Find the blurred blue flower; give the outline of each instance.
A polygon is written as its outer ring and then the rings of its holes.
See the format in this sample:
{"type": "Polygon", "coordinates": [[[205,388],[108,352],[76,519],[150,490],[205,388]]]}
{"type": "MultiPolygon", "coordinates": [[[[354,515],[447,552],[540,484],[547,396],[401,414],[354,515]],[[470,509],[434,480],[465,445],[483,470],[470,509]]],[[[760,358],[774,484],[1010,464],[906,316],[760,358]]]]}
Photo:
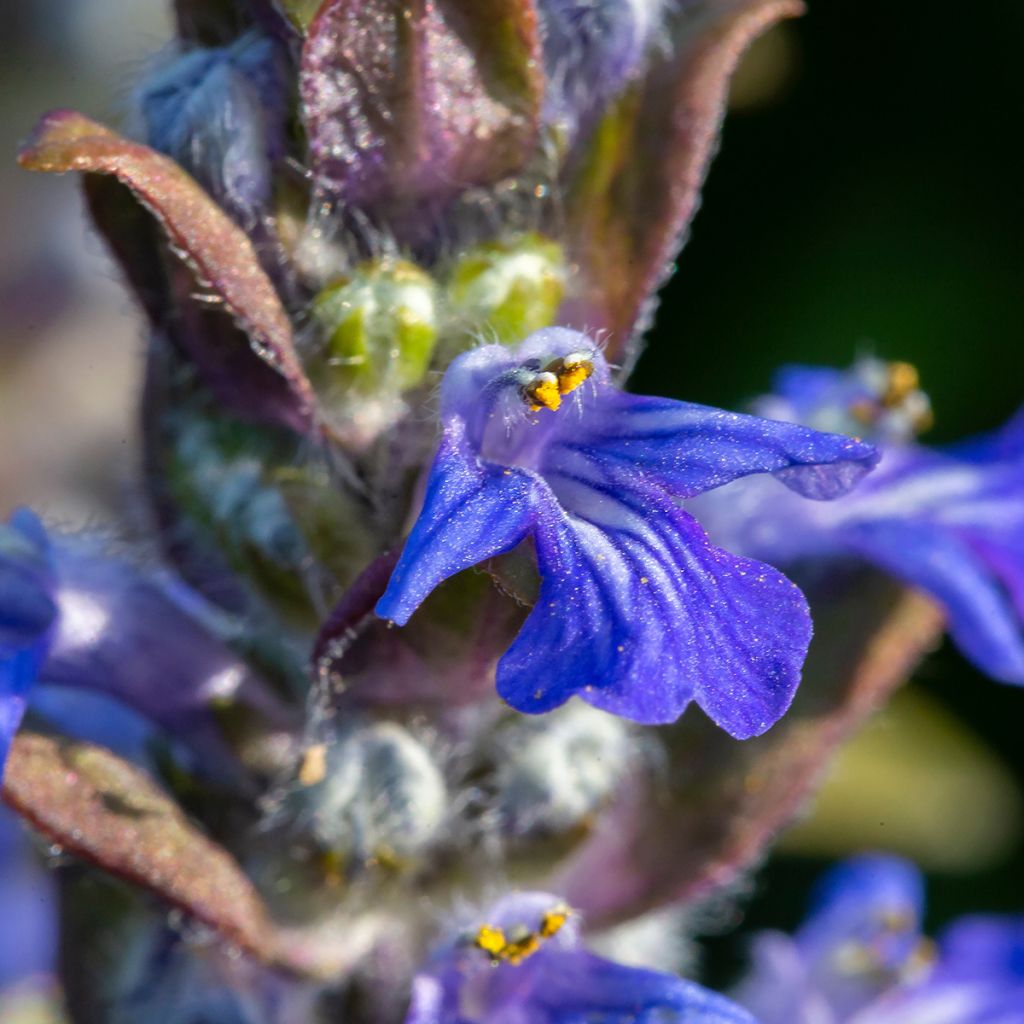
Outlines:
{"type": "Polygon", "coordinates": [[[1019,417],[996,433],[943,450],[929,449],[912,442],[913,434],[930,419],[929,405],[917,386],[916,374],[905,364],[863,360],[849,372],[795,366],[779,373],[775,394],[755,406],[761,414],[864,436],[878,443],[883,456],[879,467],[856,493],[829,506],[811,506],[760,486],[756,481],[745,481],[694,503],[691,510],[700,515],[714,541],[782,568],[811,558],[828,567],[837,556],[863,559],[930,594],[946,609],[951,636],[966,656],[995,679],[1024,684],[1024,419],[1019,417]]]}
{"type": "Polygon", "coordinates": [[[34,853],[24,824],[11,812],[0,805],[0,955],[0,1000],[8,990],[26,983],[50,984],[56,968],[57,946],[57,915],[56,880],[34,853]]]}
{"type": "Polygon", "coordinates": [[[605,359],[584,335],[558,327],[536,332],[515,351],[492,344],[461,355],[450,365],[441,388],[442,440],[426,486],[425,503],[376,612],[402,625],[442,580],[533,538],[541,580],[540,594],[526,623],[498,666],[497,689],[510,706],[527,713],[547,712],[576,694],[595,706],[643,723],[673,722],[692,700],[730,734],[741,739],[762,733],[778,719],[792,700],[811,632],[806,603],[796,586],[771,568],[713,546],[696,520],[678,507],[675,498],[690,497],[750,473],[770,473],[804,497],[826,499],[846,492],[876,461],[873,447],[846,438],[668,399],[627,395],[612,384],[605,359]]]}
{"type": "Polygon", "coordinates": [[[543,893],[522,893],[508,896],[491,908],[486,923],[473,932],[462,934],[437,951],[414,981],[412,1004],[405,1024],[582,1024],[585,1020],[616,1024],[755,1024],[747,1013],[724,998],[672,975],[622,965],[597,957],[581,947],[576,924],[558,901],[543,893]]]}
{"type": "Polygon", "coordinates": [[[52,597],[53,577],[49,540],[38,518],[26,508],[15,511],[6,524],[0,524],[0,776],[3,771],[11,739],[23,718],[29,691],[49,650],[56,610],[52,597]]]}
{"type": "Polygon", "coordinates": [[[546,78],[545,121],[561,128],[571,137],[580,126],[586,124],[642,70],[646,51],[656,36],[664,0],[544,0],[537,6],[541,25],[546,78]]]}
{"type": "Polygon", "coordinates": [[[110,557],[89,539],[50,536],[32,512],[19,509],[0,530],[0,764],[29,702],[46,719],[80,738],[98,740],[134,756],[145,747],[154,725],[198,754],[209,772],[231,771],[237,767],[210,706],[218,703],[253,702],[273,714],[256,675],[227,644],[226,627],[203,601],[181,583],[157,573],[145,573],[121,560],[110,557]]]}
{"type": "Polygon", "coordinates": [[[913,865],[896,857],[870,853],[850,859],[827,874],[816,891],[808,918],[792,937],[776,932],[761,933],[754,941],[752,970],[736,991],[736,998],[765,1024],[998,1024],[1024,1023],[1024,917],[971,916],[954,923],[935,945],[922,935],[923,878],[913,865]]]}

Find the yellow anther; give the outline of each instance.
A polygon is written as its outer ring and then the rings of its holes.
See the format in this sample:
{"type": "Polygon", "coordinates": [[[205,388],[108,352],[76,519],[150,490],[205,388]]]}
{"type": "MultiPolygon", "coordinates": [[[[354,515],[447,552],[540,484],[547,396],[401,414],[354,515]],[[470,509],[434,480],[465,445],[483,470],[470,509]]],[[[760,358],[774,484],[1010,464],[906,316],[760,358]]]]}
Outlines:
{"type": "Polygon", "coordinates": [[[529,932],[514,941],[507,943],[502,958],[515,966],[536,952],[540,948],[541,940],[537,933],[529,932]]]}
{"type": "Polygon", "coordinates": [[[558,377],[553,373],[545,371],[535,375],[529,383],[524,387],[524,395],[530,406],[531,411],[537,411],[543,407],[555,412],[561,405],[561,395],[558,377]]]}
{"type": "Polygon", "coordinates": [[[501,928],[485,924],[478,929],[474,942],[476,946],[494,959],[503,959],[508,945],[505,934],[501,928]]]}
{"type": "Polygon", "coordinates": [[[539,950],[543,943],[558,933],[565,925],[571,914],[570,908],[562,903],[543,913],[538,929],[532,930],[524,925],[517,925],[509,935],[500,927],[487,924],[480,926],[473,939],[473,944],[488,955],[493,963],[506,963],[516,966],[539,950]]]}
{"type": "Polygon", "coordinates": [[[575,390],[591,377],[593,370],[593,363],[584,354],[572,354],[562,359],[560,368],[555,371],[557,377],[560,394],[564,396],[575,390]]]}
{"type": "Polygon", "coordinates": [[[540,938],[547,939],[553,937],[564,927],[570,915],[570,909],[564,905],[560,905],[544,913],[539,930],[540,938]]]}
{"type": "Polygon", "coordinates": [[[327,769],[326,762],[327,744],[319,743],[310,747],[305,751],[299,768],[298,775],[299,782],[304,786],[312,786],[317,784],[325,778],[327,769]]]}
{"type": "Polygon", "coordinates": [[[892,362],[887,365],[886,389],[881,398],[882,405],[887,408],[898,406],[914,392],[918,390],[920,382],[917,369],[911,364],[904,362],[892,362]]]}

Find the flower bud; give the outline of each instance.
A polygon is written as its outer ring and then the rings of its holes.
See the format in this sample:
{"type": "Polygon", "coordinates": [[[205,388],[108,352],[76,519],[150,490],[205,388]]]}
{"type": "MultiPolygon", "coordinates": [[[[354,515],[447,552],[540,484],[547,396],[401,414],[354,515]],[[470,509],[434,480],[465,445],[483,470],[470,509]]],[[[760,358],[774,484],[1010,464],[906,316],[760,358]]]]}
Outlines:
{"type": "Polygon", "coordinates": [[[299,772],[299,782],[307,786],[307,796],[312,807],[312,830],[318,840],[348,863],[367,865],[379,861],[393,866],[421,853],[438,835],[447,810],[447,794],[443,776],[429,749],[409,731],[394,722],[378,722],[349,729],[325,746],[310,748],[299,772]]]}
{"type": "Polygon", "coordinates": [[[496,776],[496,807],[505,833],[547,835],[563,833],[581,825],[611,797],[625,774],[631,751],[628,727],[621,719],[576,702],[538,718],[516,717],[501,731],[496,776]]]}
{"type": "Polygon", "coordinates": [[[503,343],[512,343],[553,322],[564,293],[566,270],[562,249],[557,243],[540,235],[529,233],[512,240],[495,241],[470,249],[455,265],[448,284],[447,295],[452,311],[474,327],[494,335],[503,343]]]}
{"type": "Polygon", "coordinates": [[[545,115],[548,124],[571,139],[580,127],[589,122],[641,72],[648,47],[655,35],[660,21],[663,0],[543,0],[539,5],[543,35],[544,60],[548,81],[545,115]]]}
{"type": "Polygon", "coordinates": [[[193,49],[160,66],[143,81],[135,95],[148,143],[181,164],[220,202],[242,221],[251,221],[270,198],[272,162],[283,154],[287,91],[274,42],[250,33],[229,47],[193,49]]]}
{"type": "Polygon", "coordinates": [[[438,334],[436,286],[430,277],[414,264],[401,260],[380,260],[361,264],[351,277],[339,279],[322,290],[314,301],[313,315],[327,337],[323,358],[328,366],[330,379],[365,392],[385,390],[403,391],[420,383],[428,367],[438,334]]]}

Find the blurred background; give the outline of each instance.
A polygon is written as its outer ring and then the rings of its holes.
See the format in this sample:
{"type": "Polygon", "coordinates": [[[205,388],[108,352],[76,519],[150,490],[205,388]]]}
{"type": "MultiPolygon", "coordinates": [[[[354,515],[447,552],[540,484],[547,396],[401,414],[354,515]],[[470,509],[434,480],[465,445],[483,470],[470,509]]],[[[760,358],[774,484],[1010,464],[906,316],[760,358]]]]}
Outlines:
{"type": "MultiPolygon", "coordinates": [[[[1023,401],[1024,161],[1017,136],[1024,102],[1019,54],[1024,35],[1024,5],[978,0],[967,17],[953,18],[954,6],[921,0],[811,0],[809,15],[766,36],[743,63],[719,155],[677,275],[666,290],[653,337],[635,377],[635,388],[733,408],[768,387],[774,367],[792,361],[846,365],[861,351],[916,363],[937,415],[929,440],[939,443],[1001,424],[1023,401]]],[[[27,175],[14,165],[14,149],[43,109],[70,104],[101,120],[121,121],[134,75],[170,34],[164,0],[42,0],[4,10],[5,60],[0,67],[0,515],[22,502],[71,527],[133,517],[134,419],[142,352],[140,323],[98,241],[85,228],[74,180],[27,175]]],[[[1022,824],[1024,694],[980,677],[946,645],[925,662],[911,687],[845,752],[812,816],[795,829],[755,881],[743,913],[747,927],[790,927],[800,918],[814,868],[855,848],[888,848],[911,855],[929,870],[932,926],[965,911],[1024,909],[1022,824]]],[[[731,906],[707,911],[709,981],[725,980],[742,957],[742,938],[727,934],[741,913],[731,906]]]]}

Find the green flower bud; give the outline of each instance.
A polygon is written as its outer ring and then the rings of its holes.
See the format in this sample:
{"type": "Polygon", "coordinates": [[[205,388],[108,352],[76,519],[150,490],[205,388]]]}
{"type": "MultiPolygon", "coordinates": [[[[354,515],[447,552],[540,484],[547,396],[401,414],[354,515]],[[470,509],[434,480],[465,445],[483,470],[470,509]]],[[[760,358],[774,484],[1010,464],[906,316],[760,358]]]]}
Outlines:
{"type": "Polygon", "coordinates": [[[361,264],[350,277],[340,279],[324,288],[314,300],[313,315],[327,336],[323,359],[327,362],[329,380],[367,392],[386,390],[403,391],[420,383],[428,367],[438,335],[437,290],[433,280],[417,266],[403,260],[381,260],[361,264]]]}
{"type": "Polygon", "coordinates": [[[551,324],[563,297],[566,272],[563,251],[557,243],[531,232],[507,241],[493,242],[473,248],[460,258],[453,269],[448,285],[448,300],[453,312],[475,327],[492,331],[503,344],[518,341],[534,331],[551,324]]]}

